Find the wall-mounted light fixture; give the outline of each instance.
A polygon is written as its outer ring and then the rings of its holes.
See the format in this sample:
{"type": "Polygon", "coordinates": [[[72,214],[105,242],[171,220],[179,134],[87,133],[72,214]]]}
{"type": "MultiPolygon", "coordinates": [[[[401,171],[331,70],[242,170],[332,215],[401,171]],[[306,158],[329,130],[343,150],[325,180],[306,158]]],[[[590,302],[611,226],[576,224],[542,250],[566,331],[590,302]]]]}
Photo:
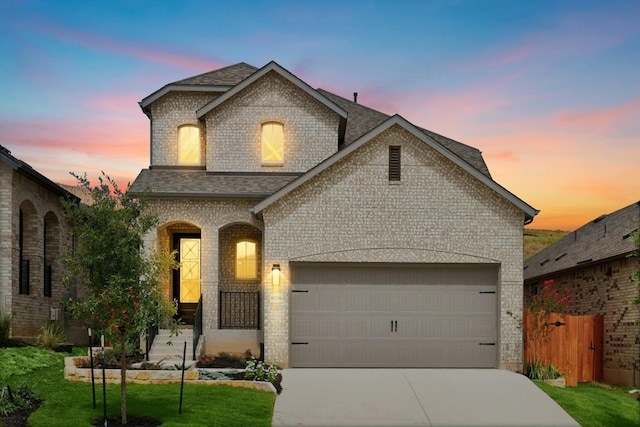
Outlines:
{"type": "Polygon", "coordinates": [[[272,275],[271,279],[273,287],[274,286],[279,286],[280,284],[280,264],[273,264],[272,267],[272,275]]]}

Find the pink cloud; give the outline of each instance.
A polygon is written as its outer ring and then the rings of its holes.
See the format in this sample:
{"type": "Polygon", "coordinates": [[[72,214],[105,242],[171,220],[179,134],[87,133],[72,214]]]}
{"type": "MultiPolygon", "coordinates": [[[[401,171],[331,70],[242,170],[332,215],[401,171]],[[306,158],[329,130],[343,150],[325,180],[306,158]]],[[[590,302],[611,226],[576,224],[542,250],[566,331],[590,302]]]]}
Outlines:
{"type": "Polygon", "coordinates": [[[619,124],[628,122],[637,123],[640,116],[640,99],[638,99],[615,107],[597,110],[583,111],[561,110],[555,114],[555,122],[558,126],[577,127],[598,130],[606,130],[619,124]]]}
{"type": "Polygon", "coordinates": [[[56,182],[74,184],[75,180],[68,174],[72,172],[97,177],[101,170],[108,172],[124,184],[128,181],[132,181],[140,170],[147,167],[149,162],[148,128],[144,123],[144,116],[141,123],[130,121],[113,121],[105,120],[88,123],[80,120],[40,119],[30,120],[26,119],[16,120],[0,119],[0,132],[3,136],[3,145],[11,151],[18,158],[28,163],[39,172],[56,182]]]}
{"type": "Polygon", "coordinates": [[[111,112],[129,114],[134,111],[136,111],[142,114],[137,103],[142,98],[140,95],[128,93],[95,93],[86,101],[86,105],[98,108],[102,110],[111,112]]]}
{"type": "Polygon", "coordinates": [[[487,162],[493,161],[510,162],[510,163],[519,162],[522,160],[515,152],[511,151],[501,151],[495,152],[487,152],[482,154],[487,162]]]}
{"type": "Polygon", "coordinates": [[[204,72],[225,66],[221,61],[205,58],[198,55],[182,52],[173,52],[168,49],[160,49],[156,46],[134,42],[130,40],[121,40],[105,37],[98,34],[60,27],[49,23],[31,28],[31,30],[41,32],[63,41],[70,42],[97,51],[127,56],[156,63],[180,67],[204,72]]]}

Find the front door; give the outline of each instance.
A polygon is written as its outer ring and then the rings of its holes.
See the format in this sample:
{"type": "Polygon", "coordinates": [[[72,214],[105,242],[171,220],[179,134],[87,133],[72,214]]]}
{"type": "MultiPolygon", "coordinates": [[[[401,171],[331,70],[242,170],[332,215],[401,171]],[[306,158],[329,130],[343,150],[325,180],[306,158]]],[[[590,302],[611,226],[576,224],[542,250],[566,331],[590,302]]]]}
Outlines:
{"type": "Polygon", "coordinates": [[[173,298],[178,301],[178,317],[186,324],[193,324],[197,304],[201,294],[200,281],[200,234],[176,234],[174,237],[174,248],[177,252],[177,260],[180,264],[180,268],[173,273],[173,298]]]}

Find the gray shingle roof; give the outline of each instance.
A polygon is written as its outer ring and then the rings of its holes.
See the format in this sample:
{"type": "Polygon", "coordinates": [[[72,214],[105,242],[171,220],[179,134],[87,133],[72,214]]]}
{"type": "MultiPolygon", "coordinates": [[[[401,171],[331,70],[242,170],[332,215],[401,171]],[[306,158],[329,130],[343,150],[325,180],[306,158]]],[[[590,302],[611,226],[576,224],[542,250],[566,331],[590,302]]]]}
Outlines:
{"type": "Polygon", "coordinates": [[[635,247],[631,233],[638,228],[640,219],[640,201],[608,215],[600,217],[584,225],[557,242],[524,261],[524,279],[528,280],[572,269],[613,258],[628,255],[635,247]]]}
{"type": "Polygon", "coordinates": [[[168,169],[143,169],[130,188],[130,193],[134,195],[147,194],[151,197],[209,198],[262,199],[273,193],[299,176],[299,174],[267,174],[213,173],[202,170],[168,169]]]}
{"type": "MultiPolygon", "coordinates": [[[[317,91],[347,111],[348,115],[344,146],[348,145],[362,136],[391,117],[385,114],[349,100],[319,88],[317,91]]],[[[434,140],[464,160],[476,169],[488,177],[491,177],[490,173],[479,150],[475,148],[461,143],[428,130],[419,128],[426,134],[434,140]]]]}
{"type": "Polygon", "coordinates": [[[233,65],[184,79],[176,81],[170,84],[181,85],[195,85],[228,86],[234,86],[258,70],[258,68],[242,62],[233,65]]]}

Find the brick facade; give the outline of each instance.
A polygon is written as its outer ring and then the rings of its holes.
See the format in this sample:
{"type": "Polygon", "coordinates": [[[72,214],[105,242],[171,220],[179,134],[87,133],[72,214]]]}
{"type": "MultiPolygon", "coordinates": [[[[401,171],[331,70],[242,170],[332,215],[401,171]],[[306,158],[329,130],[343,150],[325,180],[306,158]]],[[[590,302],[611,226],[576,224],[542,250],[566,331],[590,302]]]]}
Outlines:
{"type": "Polygon", "coordinates": [[[262,79],[213,110],[206,116],[207,150],[207,170],[219,172],[305,172],[337,151],[338,147],[338,119],[329,109],[318,102],[310,99],[302,91],[275,73],[271,73],[262,79]],[[276,121],[285,125],[284,152],[284,166],[261,166],[261,124],[269,121],[276,121]]]}
{"type": "Polygon", "coordinates": [[[61,215],[60,197],[63,190],[59,187],[55,193],[50,187],[29,176],[20,173],[4,162],[0,163],[0,311],[12,314],[11,337],[33,341],[39,333],[39,329],[51,319],[51,309],[58,309],[59,321],[63,321],[62,299],[70,292],[62,283],[63,271],[61,258],[66,246],[70,243],[67,230],[61,215]],[[26,278],[28,274],[28,286],[20,287],[21,271],[21,256],[23,261],[28,262],[28,273],[25,265],[22,274],[26,278]],[[49,266],[51,273],[50,297],[49,288],[45,289],[45,270],[49,266]],[[21,215],[22,211],[22,234],[20,230],[21,215]]]}
{"type": "Polygon", "coordinates": [[[206,134],[205,129],[196,117],[196,110],[216,97],[218,94],[204,93],[179,92],[167,94],[152,105],[151,110],[151,166],[169,166],[178,164],[178,127],[184,125],[196,125],[200,128],[201,150],[200,156],[201,166],[205,165],[206,150],[205,146],[206,134]]]}

